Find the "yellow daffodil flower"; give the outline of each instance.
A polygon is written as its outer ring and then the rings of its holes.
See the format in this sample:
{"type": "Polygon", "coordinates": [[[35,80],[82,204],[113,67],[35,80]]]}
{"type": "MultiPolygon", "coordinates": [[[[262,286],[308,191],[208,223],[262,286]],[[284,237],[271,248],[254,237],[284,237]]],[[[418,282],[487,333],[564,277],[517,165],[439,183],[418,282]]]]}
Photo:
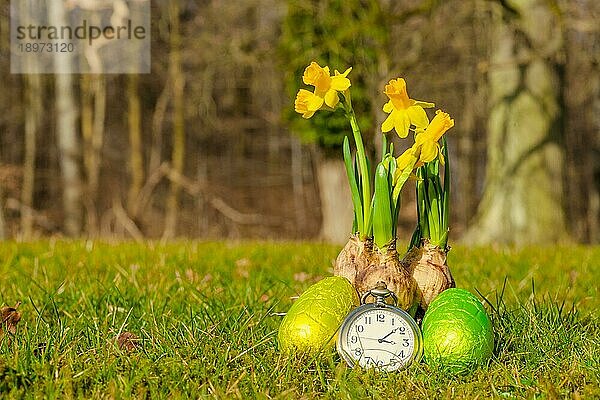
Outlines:
{"type": "Polygon", "coordinates": [[[295,111],[303,115],[301,117],[308,119],[314,115],[315,111],[309,111],[309,102],[313,95],[310,91],[304,89],[300,89],[296,97],[295,102],[295,111]]]}
{"type": "Polygon", "coordinates": [[[428,126],[422,133],[418,133],[415,139],[415,145],[421,145],[421,150],[419,159],[419,163],[424,163],[432,161],[439,155],[441,164],[445,163],[438,141],[446,131],[454,126],[454,120],[446,113],[438,109],[434,118],[428,126]]]}
{"type": "Polygon", "coordinates": [[[415,143],[397,158],[397,171],[402,171],[413,163],[416,169],[428,162],[433,161],[439,155],[441,164],[444,164],[445,161],[438,141],[448,129],[454,126],[454,120],[446,113],[440,110],[436,110],[436,115],[426,129],[417,133],[415,143]]]}
{"type": "Polygon", "coordinates": [[[338,92],[342,92],[346,90],[351,86],[351,82],[347,77],[352,68],[348,68],[345,72],[341,74],[335,69],[334,76],[330,75],[329,67],[321,67],[314,61],[304,70],[303,79],[304,83],[315,87],[314,93],[300,88],[295,100],[295,111],[301,114],[303,118],[310,118],[317,111],[322,108],[324,105],[332,109],[337,105],[339,101],[338,92]]]}
{"type": "Polygon", "coordinates": [[[419,148],[414,145],[409,148],[404,152],[396,159],[397,165],[396,172],[401,173],[405,169],[415,162],[419,157],[419,148]]]}
{"type": "Polygon", "coordinates": [[[413,125],[418,129],[423,129],[428,125],[429,121],[424,109],[434,107],[433,103],[424,102],[411,99],[408,97],[405,80],[401,78],[390,80],[388,85],[385,86],[384,93],[391,99],[383,106],[383,111],[390,114],[383,123],[381,128],[384,133],[388,132],[394,129],[401,138],[406,138],[411,125],[413,125]]]}

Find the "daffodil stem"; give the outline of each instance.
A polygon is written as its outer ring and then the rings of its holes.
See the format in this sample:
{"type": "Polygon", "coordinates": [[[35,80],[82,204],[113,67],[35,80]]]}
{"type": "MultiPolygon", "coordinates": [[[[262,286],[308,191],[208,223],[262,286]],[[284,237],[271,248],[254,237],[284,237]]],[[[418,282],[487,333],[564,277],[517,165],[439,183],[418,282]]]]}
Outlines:
{"type": "Polygon", "coordinates": [[[346,136],[343,143],[343,153],[347,176],[350,186],[355,214],[352,233],[360,232],[364,231],[364,223],[362,203],[358,186],[358,178],[356,175],[355,165],[352,160],[348,137],[346,136]]]}
{"type": "Polygon", "coordinates": [[[417,200],[418,228],[411,242],[411,246],[420,242],[422,238],[426,238],[434,245],[438,246],[443,249],[447,249],[448,231],[448,223],[450,180],[450,172],[449,161],[447,155],[447,145],[444,139],[442,150],[445,160],[444,184],[441,183],[439,165],[440,161],[436,160],[427,163],[418,169],[417,173],[420,179],[417,183],[417,200]]]}
{"type": "Polygon", "coordinates": [[[361,239],[365,239],[369,237],[372,229],[368,221],[370,221],[371,205],[371,197],[372,197],[370,184],[371,180],[364,146],[359,126],[353,109],[349,101],[344,97],[343,102],[346,115],[350,122],[357,151],[357,157],[359,170],[361,177],[360,184],[362,191],[362,200],[364,224],[363,230],[360,234],[361,239]]]}

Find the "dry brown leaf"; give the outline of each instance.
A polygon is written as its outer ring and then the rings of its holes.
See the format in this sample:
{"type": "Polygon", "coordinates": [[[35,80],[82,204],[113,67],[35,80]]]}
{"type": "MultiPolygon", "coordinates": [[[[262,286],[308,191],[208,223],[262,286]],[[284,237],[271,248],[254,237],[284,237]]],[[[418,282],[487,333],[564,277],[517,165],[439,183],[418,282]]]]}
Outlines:
{"type": "Polygon", "coordinates": [[[117,338],[117,344],[120,350],[124,350],[130,352],[136,351],[140,345],[140,338],[133,333],[129,332],[122,332],[117,338]]]}
{"type": "Polygon", "coordinates": [[[4,306],[0,308],[0,337],[4,335],[4,332],[7,332],[12,335],[16,334],[16,326],[21,318],[21,314],[17,310],[21,303],[22,302],[17,302],[14,307],[4,306]]]}

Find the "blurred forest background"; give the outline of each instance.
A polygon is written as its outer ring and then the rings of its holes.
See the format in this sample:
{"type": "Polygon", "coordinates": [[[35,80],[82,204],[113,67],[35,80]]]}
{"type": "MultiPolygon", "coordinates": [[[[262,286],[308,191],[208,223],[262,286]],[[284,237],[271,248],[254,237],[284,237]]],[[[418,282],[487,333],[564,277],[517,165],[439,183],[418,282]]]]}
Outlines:
{"type": "MultiPolygon", "coordinates": [[[[470,243],[550,243],[569,239],[587,244],[600,242],[600,3],[596,0],[187,0],[152,1],[152,74],[130,75],[31,75],[10,73],[9,30],[9,0],[0,1],[0,237],[28,239],[51,235],[132,238],[240,238],[321,239],[344,242],[350,232],[351,210],[342,163],[341,142],[351,131],[343,116],[318,114],[306,121],[292,111],[303,69],[313,60],[341,71],[351,66],[352,97],[373,158],[378,155],[385,100],[383,88],[390,78],[405,77],[411,98],[433,102],[453,116],[457,125],[447,134],[453,175],[451,242],[461,238],[470,243]]],[[[408,241],[415,222],[414,188],[404,193],[399,233],[408,241]]],[[[80,6],[93,13],[94,1],[68,0],[66,7],[80,6]]],[[[102,1],[103,7],[124,3],[120,0],[102,1]]],[[[397,140],[398,152],[409,145],[397,140]]]]}

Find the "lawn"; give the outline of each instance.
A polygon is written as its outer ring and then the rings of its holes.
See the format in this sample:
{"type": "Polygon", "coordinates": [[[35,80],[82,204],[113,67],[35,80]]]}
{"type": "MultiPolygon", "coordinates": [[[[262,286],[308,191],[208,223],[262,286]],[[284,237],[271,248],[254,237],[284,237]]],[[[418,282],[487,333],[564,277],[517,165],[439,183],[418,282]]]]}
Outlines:
{"type": "Polygon", "coordinates": [[[0,398],[201,398],[382,398],[469,398],[600,398],[600,320],[599,315],[600,247],[562,247],[506,249],[455,247],[448,258],[458,286],[485,296],[496,334],[496,352],[489,364],[465,376],[454,376],[421,363],[399,372],[389,374],[348,369],[333,352],[316,359],[289,359],[278,353],[276,335],[281,319],[296,295],[330,273],[339,247],[304,243],[209,243],[181,242],[164,245],[123,243],[46,241],[37,243],[0,242],[0,305],[13,305],[19,300],[22,317],[12,341],[7,334],[0,342],[0,398]],[[130,351],[120,347],[115,338],[125,331],[137,335],[130,351]]]}

